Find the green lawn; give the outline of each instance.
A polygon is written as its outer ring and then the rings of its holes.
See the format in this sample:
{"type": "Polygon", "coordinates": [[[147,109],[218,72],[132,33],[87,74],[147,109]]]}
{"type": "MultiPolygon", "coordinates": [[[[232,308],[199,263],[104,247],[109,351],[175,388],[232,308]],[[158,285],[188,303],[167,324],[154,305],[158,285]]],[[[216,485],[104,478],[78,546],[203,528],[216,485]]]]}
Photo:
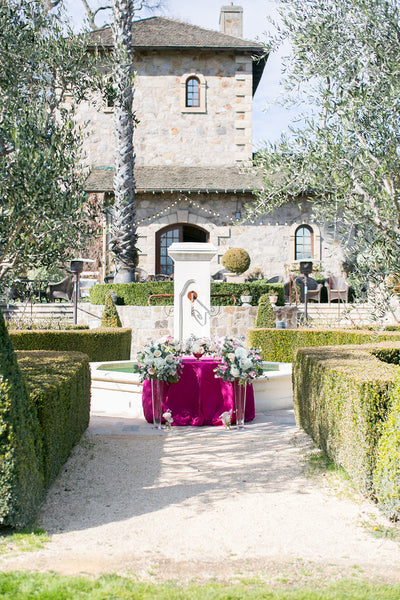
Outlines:
{"type": "Polygon", "coordinates": [[[174,600],[259,600],[263,599],[274,600],[393,600],[400,599],[400,585],[392,586],[379,586],[357,581],[332,584],[323,589],[310,589],[306,588],[286,589],[271,588],[261,583],[241,583],[234,585],[211,583],[204,585],[193,585],[184,587],[177,584],[158,584],[138,582],[134,579],[124,578],[112,575],[94,579],[87,577],[64,577],[53,574],[31,574],[24,572],[11,572],[9,573],[0,573],[0,599],[7,598],[14,600],[48,600],[52,599],[61,600],[174,600]]]}

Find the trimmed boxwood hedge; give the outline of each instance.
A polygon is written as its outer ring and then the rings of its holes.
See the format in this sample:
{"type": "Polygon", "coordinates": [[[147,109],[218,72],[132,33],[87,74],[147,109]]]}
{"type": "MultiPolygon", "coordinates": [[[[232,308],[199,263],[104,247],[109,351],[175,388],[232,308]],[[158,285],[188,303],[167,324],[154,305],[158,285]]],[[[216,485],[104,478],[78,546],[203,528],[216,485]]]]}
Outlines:
{"type": "MultiPolygon", "coordinates": [[[[92,304],[104,304],[106,291],[115,291],[117,294],[117,305],[133,305],[144,306],[148,305],[148,297],[155,294],[174,294],[174,285],[173,281],[162,281],[156,282],[121,284],[100,284],[92,287],[90,291],[90,300],[92,304]]],[[[278,305],[284,305],[284,288],[282,284],[268,284],[261,280],[242,284],[223,282],[211,282],[211,304],[215,306],[222,305],[233,305],[234,302],[231,296],[234,295],[239,303],[241,294],[248,290],[253,297],[252,301],[252,305],[257,306],[260,297],[264,294],[278,294],[278,305]],[[223,293],[226,297],[212,297],[223,293]]],[[[151,305],[173,305],[173,297],[160,299],[156,298],[152,299],[151,305]]]]}
{"type": "Polygon", "coordinates": [[[33,519],[44,494],[44,483],[42,453],[41,434],[36,410],[30,399],[28,390],[23,376],[20,370],[8,335],[3,316],[0,310],[0,524],[16,528],[22,528],[29,524],[33,519]]]}
{"type": "Polygon", "coordinates": [[[382,430],[382,434],[378,443],[376,455],[376,464],[373,476],[373,481],[374,493],[378,503],[382,511],[389,519],[396,520],[400,520],[400,380],[398,378],[392,394],[392,404],[390,413],[387,420],[383,425],[382,430]]]}
{"type": "Polygon", "coordinates": [[[39,422],[41,434],[41,443],[44,483],[46,488],[52,483],[70,454],[72,449],[79,440],[89,424],[90,412],[90,370],[88,357],[82,353],[64,352],[48,352],[44,351],[28,352],[18,351],[16,354],[19,367],[25,379],[30,395],[30,400],[35,408],[39,422]]]}
{"type": "Polygon", "coordinates": [[[400,342],[391,341],[378,344],[334,347],[304,348],[297,351],[293,364],[294,405],[297,424],[305,430],[336,464],[343,466],[360,490],[376,499],[381,509],[392,519],[400,519],[400,386],[399,382],[400,342]],[[384,357],[389,357],[391,362],[383,362],[384,357]]]}
{"type": "Polygon", "coordinates": [[[260,328],[274,328],[276,321],[272,305],[269,299],[269,296],[265,294],[260,297],[257,314],[255,322],[255,327],[260,328]]]}
{"type": "Polygon", "coordinates": [[[382,332],[358,330],[298,329],[286,329],[265,328],[261,329],[250,329],[246,332],[248,345],[261,349],[261,355],[263,360],[278,362],[292,362],[297,348],[319,346],[353,344],[361,344],[400,339],[400,332],[382,332]]]}
{"type": "Polygon", "coordinates": [[[97,362],[111,360],[128,360],[130,356],[132,330],[125,328],[99,328],[88,330],[67,330],[63,331],[37,330],[17,330],[9,332],[12,343],[16,350],[42,350],[65,351],[81,352],[89,356],[90,361],[97,362]]]}

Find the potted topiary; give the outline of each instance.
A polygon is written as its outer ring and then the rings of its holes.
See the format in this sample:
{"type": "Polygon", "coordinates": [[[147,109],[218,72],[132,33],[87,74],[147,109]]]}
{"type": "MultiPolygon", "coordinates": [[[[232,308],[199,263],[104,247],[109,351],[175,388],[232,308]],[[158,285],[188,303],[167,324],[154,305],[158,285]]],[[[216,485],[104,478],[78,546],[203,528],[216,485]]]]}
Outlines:
{"type": "Polygon", "coordinates": [[[251,305],[252,300],[252,296],[250,292],[250,290],[246,289],[241,293],[241,295],[240,297],[242,305],[247,306],[251,305]]]}
{"type": "Polygon", "coordinates": [[[251,262],[250,257],[246,250],[242,248],[231,248],[225,252],[222,258],[222,265],[226,268],[228,272],[226,275],[227,281],[235,282],[239,283],[244,282],[244,278],[242,275],[249,267],[251,262]]]}

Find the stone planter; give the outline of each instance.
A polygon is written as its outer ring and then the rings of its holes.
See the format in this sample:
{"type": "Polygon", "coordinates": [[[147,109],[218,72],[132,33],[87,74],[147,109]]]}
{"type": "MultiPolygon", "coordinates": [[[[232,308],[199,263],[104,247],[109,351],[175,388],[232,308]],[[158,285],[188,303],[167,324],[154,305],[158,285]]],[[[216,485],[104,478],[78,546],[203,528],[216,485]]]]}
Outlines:
{"type": "Polygon", "coordinates": [[[244,275],[242,275],[231,273],[226,273],[225,275],[227,283],[245,283],[245,279],[244,275]]]}
{"type": "Polygon", "coordinates": [[[252,301],[252,296],[250,295],[241,295],[240,297],[242,306],[250,306],[252,301]]]}

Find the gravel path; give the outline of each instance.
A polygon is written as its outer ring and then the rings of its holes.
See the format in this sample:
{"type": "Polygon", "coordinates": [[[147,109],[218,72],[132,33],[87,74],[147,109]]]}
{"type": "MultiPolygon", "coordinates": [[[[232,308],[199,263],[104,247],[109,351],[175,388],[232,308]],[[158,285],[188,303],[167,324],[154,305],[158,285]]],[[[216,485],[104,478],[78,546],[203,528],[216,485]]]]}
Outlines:
{"type": "Polygon", "coordinates": [[[141,420],[93,416],[88,430],[50,491],[38,521],[50,533],[50,542],[41,550],[0,558],[0,568],[52,571],[66,574],[135,573],[138,577],[157,580],[172,579],[184,581],[214,577],[223,580],[246,576],[258,575],[268,582],[317,582],[355,576],[379,581],[400,582],[400,545],[386,537],[373,536],[373,528],[393,527],[381,516],[373,505],[349,491],[349,485],[336,476],[307,473],[311,444],[309,438],[296,428],[291,410],[258,414],[244,432],[226,431],[221,428],[175,428],[170,432],[159,433],[141,420]]]}

